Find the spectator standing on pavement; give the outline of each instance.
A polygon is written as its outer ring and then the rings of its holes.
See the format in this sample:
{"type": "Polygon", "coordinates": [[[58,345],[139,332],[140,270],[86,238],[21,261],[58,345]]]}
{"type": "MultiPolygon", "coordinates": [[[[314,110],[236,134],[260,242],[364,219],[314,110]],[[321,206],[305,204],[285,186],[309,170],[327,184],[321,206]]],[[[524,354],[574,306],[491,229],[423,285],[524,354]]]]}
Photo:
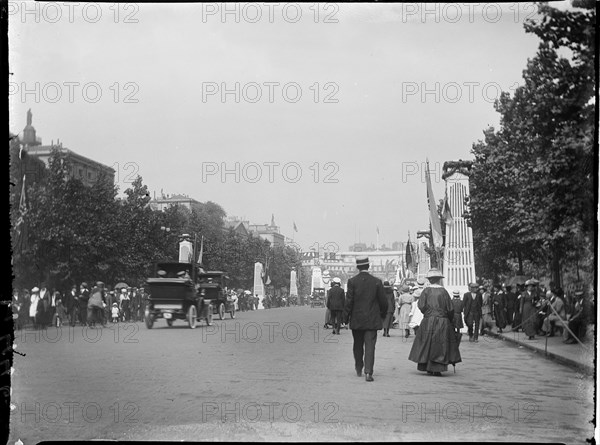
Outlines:
{"type": "Polygon", "coordinates": [[[477,290],[477,283],[470,283],[469,286],[470,291],[465,293],[463,297],[464,313],[464,319],[468,329],[469,341],[472,342],[478,342],[479,326],[482,314],[482,309],[483,303],[481,294],[477,290]]]}
{"type": "Polygon", "coordinates": [[[454,317],[453,324],[456,334],[460,335],[460,330],[464,327],[463,320],[463,314],[464,304],[460,297],[460,293],[459,290],[454,290],[453,293],[452,303],[454,311],[454,317]]]}
{"type": "Polygon", "coordinates": [[[507,325],[514,327],[513,323],[516,303],[516,296],[514,292],[512,292],[512,285],[506,285],[505,288],[506,312],[506,319],[507,325]]]}
{"type": "Polygon", "coordinates": [[[39,288],[35,287],[31,289],[30,305],[29,316],[34,327],[34,329],[41,329],[41,322],[39,313],[38,308],[41,302],[39,294],[39,288]]]}
{"type": "Polygon", "coordinates": [[[406,284],[401,287],[401,293],[399,299],[399,327],[404,330],[405,334],[405,338],[410,337],[409,319],[412,308],[412,304],[414,301],[414,294],[410,295],[410,287],[406,284]]]}
{"type": "Polygon", "coordinates": [[[520,311],[522,318],[522,328],[529,340],[535,339],[536,332],[537,310],[536,304],[538,303],[539,297],[535,290],[536,282],[532,279],[525,281],[526,289],[520,296],[520,311]]]}
{"type": "Polygon", "coordinates": [[[80,287],[79,304],[79,321],[83,326],[87,325],[87,313],[88,303],[90,296],[90,292],[87,283],[83,282],[80,287]]]}
{"type": "Polygon", "coordinates": [[[502,333],[502,330],[507,326],[506,319],[506,296],[502,289],[502,285],[498,283],[494,285],[494,292],[492,295],[492,307],[494,315],[496,325],[498,329],[498,333],[502,333]]]}
{"type": "Polygon", "coordinates": [[[331,320],[333,327],[333,334],[340,335],[340,326],[342,322],[342,315],[345,304],[345,293],[341,286],[341,281],[338,277],[332,279],[332,287],[329,289],[327,297],[327,307],[331,315],[331,320]]]}
{"type": "Polygon", "coordinates": [[[130,308],[130,299],[126,288],[122,288],[121,292],[120,301],[120,314],[122,315],[122,319],[124,322],[128,322],[130,313],[129,314],[130,308]]]}
{"type": "Polygon", "coordinates": [[[417,363],[417,369],[436,376],[441,376],[441,372],[446,372],[449,364],[455,364],[461,362],[456,335],[453,327],[454,313],[453,305],[449,293],[439,284],[444,275],[438,270],[432,267],[425,277],[430,281],[431,285],[423,290],[419,299],[418,306],[424,317],[418,330],[409,355],[409,360],[417,363]]]}
{"type": "Polygon", "coordinates": [[[486,334],[486,329],[490,331],[494,325],[491,293],[486,286],[480,286],[479,290],[482,296],[482,314],[480,330],[481,330],[480,335],[482,336],[486,334]]]}
{"type": "Polygon", "coordinates": [[[368,273],[369,265],[369,259],[365,256],[360,256],[355,259],[359,273],[348,280],[346,302],[343,314],[343,320],[350,325],[353,336],[353,353],[355,361],[355,369],[358,376],[362,375],[363,365],[367,382],[372,382],[375,356],[375,346],[377,338],[377,330],[381,330],[383,326],[383,320],[387,313],[387,301],[381,280],[368,273]]]}
{"type": "Polygon", "coordinates": [[[90,293],[90,297],[88,301],[88,323],[90,327],[95,327],[95,323],[99,323],[104,326],[103,312],[104,308],[104,282],[98,281],[95,286],[90,293]]]}
{"type": "Polygon", "coordinates": [[[388,281],[386,281],[383,283],[387,301],[387,313],[385,319],[383,323],[383,337],[390,337],[389,331],[392,327],[394,314],[395,310],[395,300],[394,293],[393,289],[388,281]]]}

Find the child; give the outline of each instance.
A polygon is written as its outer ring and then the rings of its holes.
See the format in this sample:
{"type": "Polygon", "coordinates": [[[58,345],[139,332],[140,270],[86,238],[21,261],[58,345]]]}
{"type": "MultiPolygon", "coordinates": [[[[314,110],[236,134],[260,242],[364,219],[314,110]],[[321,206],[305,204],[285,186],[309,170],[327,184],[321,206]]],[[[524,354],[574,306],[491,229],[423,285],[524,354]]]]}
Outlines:
{"type": "Polygon", "coordinates": [[[119,311],[118,305],[115,301],[112,306],[112,322],[114,323],[118,323],[119,311]]]}
{"type": "Polygon", "coordinates": [[[56,319],[54,324],[57,328],[62,326],[62,321],[67,318],[66,317],[66,310],[63,304],[61,299],[56,300],[56,311],[55,315],[56,319]]]}

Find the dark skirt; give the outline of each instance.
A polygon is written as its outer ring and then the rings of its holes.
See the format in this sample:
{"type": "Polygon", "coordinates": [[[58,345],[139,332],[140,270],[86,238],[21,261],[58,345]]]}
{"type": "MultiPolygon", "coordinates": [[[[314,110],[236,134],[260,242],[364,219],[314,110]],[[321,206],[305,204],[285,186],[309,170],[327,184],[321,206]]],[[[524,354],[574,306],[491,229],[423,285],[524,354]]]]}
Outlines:
{"type": "Polygon", "coordinates": [[[537,311],[536,307],[531,302],[526,300],[523,304],[522,319],[522,326],[523,330],[527,336],[536,336],[537,311]]]}
{"type": "Polygon", "coordinates": [[[436,317],[428,317],[423,319],[418,330],[409,355],[409,360],[418,363],[417,369],[421,371],[438,372],[447,371],[448,364],[454,364],[462,361],[460,354],[457,336],[452,324],[448,318],[436,317]]]}
{"type": "Polygon", "coordinates": [[[383,323],[383,329],[390,329],[392,328],[393,318],[394,313],[387,313],[383,323]]]}

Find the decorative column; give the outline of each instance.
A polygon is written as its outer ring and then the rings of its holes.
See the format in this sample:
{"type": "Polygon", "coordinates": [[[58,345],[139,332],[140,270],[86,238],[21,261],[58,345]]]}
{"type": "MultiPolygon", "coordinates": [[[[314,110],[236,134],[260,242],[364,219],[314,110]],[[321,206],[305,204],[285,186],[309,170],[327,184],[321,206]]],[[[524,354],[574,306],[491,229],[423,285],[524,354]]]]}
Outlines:
{"type": "Polygon", "coordinates": [[[183,234],[182,239],[179,244],[179,263],[192,263],[193,247],[192,243],[190,240],[190,234],[183,234]]]}
{"type": "Polygon", "coordinates": [[[469,178],[472,165],[472,161],[446,161],[443,166],[443,178],[446,182],[446,207],[444,211],[445,238],[443,268],[444,280],[444,287],[450,291],[459,290],[462,294],[468,291],[468,283],[476,281],[474,258],[472,229],[467,224],[463,216],[467,209],[465,200],[469,195],[469,178]]]}
{"type": "Polygon", "coordinates": [[[264,286],[262,280],[263,264],[256,261],[254,269],[254,281],[253,292],[252,296],[254,297],[258,296],[259,300],[258,309],[264,309],[263,301],[264,297],[264,286]]]}
{"type": "Polygon", "coordinates": [[[290,296],[298,296],[296,272],[297,271],[293,270],[290,273],[290,296]]]}
{"type": "Polygon", "coordinates": [[[430,257],[425,248],[430,246],[430,235],[429,231],[417,231],[417,248],[416,246],[418,262],[417,265],[417,281],[421,280],[425,282],[425,277],[427,273],[431,267],[430,257]]]}

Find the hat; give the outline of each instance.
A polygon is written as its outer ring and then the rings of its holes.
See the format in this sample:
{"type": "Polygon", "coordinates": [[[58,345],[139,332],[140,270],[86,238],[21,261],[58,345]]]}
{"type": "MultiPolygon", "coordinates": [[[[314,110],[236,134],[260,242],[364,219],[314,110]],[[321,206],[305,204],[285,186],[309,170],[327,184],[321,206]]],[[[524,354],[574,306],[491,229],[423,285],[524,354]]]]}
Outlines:
{"type": "Polygon", "coordinates": [[[109,293],[110,294],[114,294],[114,291],[111,290],[109,293]]]}
{"type": "Polygon", "coordinates": [[[460,296],[460,294],[459,290],[454,290],[453,292],[453,296],[460,296]]]}
{"type": "Polygon", "coordinates": [[[442,278],[444,277],[442,273],[436,268],[431,268],[426,275],[426,278],[442,278]]]}
{"type": "Polygon", "coordinates": [[[121,291],[121,293],[126,293],[127,292],[126,288],[122,288],[121,291]]]}
{"type": "Polygon", "coordinates": [[[584,291],[580,289],[577,289],[574,293],[575,296],[582,296],[584,293],[584,291]]]}
{"type": "Polygon", "coordinates": [[[369,260],[367,256],[357,256],[356,259],[356,266],[360,266],[369,265],[369,260]]]}
{"type": "Polygon", "coordinates": [[[101,281],[97,281],[96,284],[98,286],[102,286],[105,284],[101,281]]]}
{"type": "Polygon", "coordinates": [[[424,280],[422,279],[418,279],[417,281],[417,285],[422,286],[426,285],[425,284],[424,280]]]}
{"type": "Polygon", "coordinates": [[[469,284],[469,288],[474,287],[478,287],[478,284],[474,282],[470,283],[469,284]]]}
{"type": "Polygon", "coordinates": [[[86,282],[82,282],[81,285],[83,287],[87,287],[88,286],[86,282]]]}
{"type": "Polygon", "coordinates": [[[531,286],[535,285],[535,281],[534,283],[533,279],[530,279],[526,281],[525,284],[526,286],[533,285],[531,286]]]}
{"type": "Polygon", "coordinates": [[[336,284],[341,285],[341,279],[337,277],[336,277],[334,278],[333,278],[332,282],[336,284]]]}
{"type": "Polygon", "coordinates": [[[410,287],[408,285],[404,284],[401,288],[401,292],[406,292],[410,291],[410,287]]]}
{"type": "Polygon", "coordinates": [[[389,281],[384,281],[383,284],[384,287],[389,288],[391,287],[389,281]]]}
{"type": "Polygon", "coordinates": [[[34,293],[39,292],[39,288],[37,287],[33,287],[35,288],[31,288],[33,289],[30,291],[34,293]]]}
{"type": "Polygon", "coordinates": [[[117,303],[115,302],[114,301],[112,305],[114,306],[117,306],[117,303]]]}

